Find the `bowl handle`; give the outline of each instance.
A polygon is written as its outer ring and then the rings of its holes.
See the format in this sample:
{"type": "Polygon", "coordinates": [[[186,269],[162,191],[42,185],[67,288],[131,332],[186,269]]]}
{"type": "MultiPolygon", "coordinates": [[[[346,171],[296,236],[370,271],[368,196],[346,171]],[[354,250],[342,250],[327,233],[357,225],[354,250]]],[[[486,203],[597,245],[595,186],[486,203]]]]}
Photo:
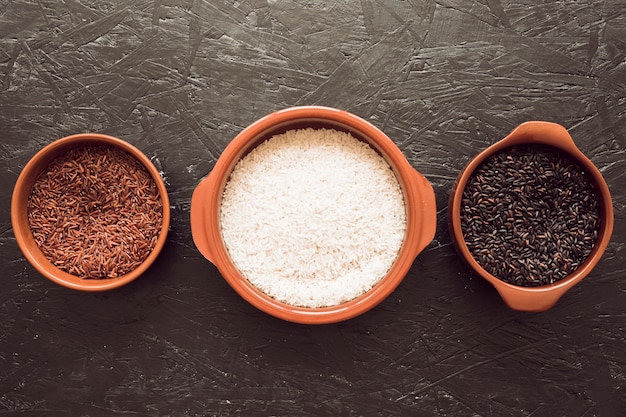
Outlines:
{"type": "Polygon", "coordinates": [[[195,245],[202,255],[215,265],[216,263],[210,236],[212,232],[211,226],[211,219],[215,219],[217,215],[214,211],[214,205],[210,203],[214,196],[213,195],[215,188],[215,178],[210,174],[201,180],[193,192],[191,200],[190,215],[190,220],[192,236],[195,245]]]}
{"type": "Polygon", "coordinates": [[[576,145],[566,128],[559,124],[551,122],[541,121],[527,121],[519,125],[501,141],[501,148],[519,144],[534,143],[555,146],[575,155],[582,154],[576,145]]]}
{"type": "Polygon", "coordinates": [[[503,286],[496,286],[495,288],[505,303],[513,310],[527,312],[543,312],[548,310],[554,306],[557,302],[574,284],[570,284],[555,288],[551,287],[545,291],[538,290],[521,292],[518,290],[511,290],[507,287],[503,286]]]}
{"type": "Polygon", "coordinates": [[[431,243],[435,235],[437,224],[437,217],[436,200],[434,190],[429,181],[420,173],[414,169],[412,169],[413,180],[410,183],[414,189],[417,206],[421,212],[421,222],[418,226],[417,234],[415,234],[414,249],[414,258],[431,243]]]}

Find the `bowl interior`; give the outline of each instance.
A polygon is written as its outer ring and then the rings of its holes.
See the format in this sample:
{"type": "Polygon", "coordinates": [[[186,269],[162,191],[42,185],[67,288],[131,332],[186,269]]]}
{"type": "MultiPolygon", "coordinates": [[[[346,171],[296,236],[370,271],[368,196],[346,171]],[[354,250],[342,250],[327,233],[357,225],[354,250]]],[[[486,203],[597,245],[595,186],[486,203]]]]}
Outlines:
{"type": "MultiPolygon", "coordinates": [[[[358,314],[376,304],[390,293],[404,277],[404,273],[398,274],[397,259],[391,269],[367,292],[342,304],[316,308],[295,306],[282,303],[270,297],[251,284],[235,266],[227,251],[223,239],[215,243],[221,246],[221,250],[229,260],[221,268],[225,270],[222,274],[237,291],[252,304],[274,313],[280,317],[293,321],[311,323],[340,321],[358,314]]],[[[276,135],[290,130],[308,128],[319,129],[324,128],[347,132],[357,139],[366,143],[383,157],[394,173],[405,197],[405,207],[407,220],[404,242],[397,257],[401,257],[409,228],[411,212],[407,206],[406,190],[408,186],[406,176],[402,174],[403,155],[384,134],[375,131],[369,136],[362,130],[339,121],[315,117],[303,117],[269,125],[257,131],[244,131],[244,137],[234,139],[242,139],[242,145],[226,167],[217,184],[218,188],[216,193],[217,217],[220,217],[221,198],[225,187],[236,164],[258,145],[276,135]],[[379,137],[370,137],[375,135],[382,135],[379,137]]]]}
{"type": "Polygon", "coordinates": [[[86,291],[99,291],[111,289],[124,285],[135,279],[144,272],[157,257],[165,242],[170,222],[169,202],[165,186],[159,173],[149,159],[133,146],[119,139],[104,135],[96,134],[80,134],[59,139],[40,150],[27,164],[22,171],[16,183],[12,199],[11,215],[14,233],[18,244],[27,260],[43,275],[54,282],[69,288],[86,291]],[[147,170],[157,186],[163,209],[161,227],[155,247],[145,260],[134,270],[120,277],[100,279],[84,279],[70,274],[60,269],[48,260],[37,244],[30,229],[28,214],[28,201],[37,177],[45,170],[53,160],[71,148],[98,145],[116,146],[124,150],[140,162],[147,170]]]}

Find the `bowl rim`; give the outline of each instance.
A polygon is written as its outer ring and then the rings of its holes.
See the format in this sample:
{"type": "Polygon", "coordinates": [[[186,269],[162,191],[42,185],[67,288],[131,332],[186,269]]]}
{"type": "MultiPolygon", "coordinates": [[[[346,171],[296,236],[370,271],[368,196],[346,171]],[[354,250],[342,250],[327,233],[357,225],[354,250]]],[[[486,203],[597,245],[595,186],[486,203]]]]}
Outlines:
{"type": "MultiPolygon", "coordinates": [[[[281,319],[302,324],[324,324],[347,320],[368,311],[388,297],[403,280],[417,256],[434,237],[437,211],[434,207],[434,191],[428,182],[411,166],[397,146],[386,134],[369,122],[347,111],[321,106],[296,106],[273,112],[257,120],[242,130],[227,146],[210,173],[200,183],[194,192],[191,209],[192,235],[199,249],[218,269],[222,276],[241,297],[260,310],[281,319]],[[407,221],[404,242],[389,272],[367,292],[353,299],[338,305],[315,308],[295,306],[275,300],[251,284],[238,270],[230,258],[220,233],[219,212],[222,190],[232,170],[242,154],[273,134],[279,129],[302,121],[326,123],[325,125],[345,128],[367,142],[383,155],[394,171],[403,189],[407,211],[407,221]],[[429,200],[432,206],[432,228],[423,233],[415,214],[408,215],[411,208],[417,209],[422,199],[429,200]],[[423,180],[419,187],[408,184],[423,180]],[[419,195],[432,193],[432,202],[429,196],[419,195]],[[425,238],[417,236],[421,233],[426,234],[425,238]]],[[[429,213],[420,213],[425,217],[429,213]]]]}
{"type": "Polygon", "coordinates": [[[609,189],[600,171],[586,155],[578,148],[565,128],[557,123],[541,121],[528,121],[519,125],[508,135],[475,155],[459,174],[452,188],[449,199],[448,222],[454,245],[457,251],[471,268],[495,287],[508,305],[514,309],[526,311],[546,311],[569,289],[587,276],[600,260],[610,240],[614,224],[612,200],[609,189]],[[487,271],[478,263],[469,250],[464,238],[460,218],[462,195],[469,179],[483,162],[493,155],[505,149],[519,145],[529,144],[550,146],[564,152],[589,173],[596,188],[601,205],[601,224],[600,231],[592,252],[578,268],[568,276],[553,283],[534,287],[519,286],[505,282],[487,271]],[[518,296],[521,301],[515,300],[518,296]]]}
{"type": "Polygon", "coordinates": [[[53,282],[70,289],[91,292],[103,291],[118,288],[133,281],[146,271],[156,259],[163,248],[167,238],[170,222],[170,208],[169,199],[166,187],[160,173],[148,157],[135,146],[119,138],[99,133],[80,133],[63,137],[48,144],[35,153],[26,164],[17,178],[12,195],[11,206],[11,221],[14,235],[18,246],[27,260],[39,273],[53,282]],[[149,173],[157,187],[163,208],[161,227],[154,249],[142,263],[132,271],[120,277],[101,279],[97,280],[80,278],[61,270],[47,260],[35,242],[28,224],[28,216],[27,201],[32,189],[35,178],[45,169],[52,160],[66,150],[75,146],[108,145],[120,148],[128,153],[140,162],[149,173]]]}

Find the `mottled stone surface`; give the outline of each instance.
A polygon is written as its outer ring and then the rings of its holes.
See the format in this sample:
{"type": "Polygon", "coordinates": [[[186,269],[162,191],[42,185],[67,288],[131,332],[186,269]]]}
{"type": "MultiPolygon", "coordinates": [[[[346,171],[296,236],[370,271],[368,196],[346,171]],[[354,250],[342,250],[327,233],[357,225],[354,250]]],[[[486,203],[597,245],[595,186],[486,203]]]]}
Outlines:
{"type": "Polygon", "coordinates": [[[77,415],[411,416],[626,416],[626,230],[622,222],[626,216],[626,1],[620,0],[543,1],[527,0],[288,1],[284,0],[220,1],[207,0],[67,1],[0,1],[0,204],[0,257],[3,267],[0,296],[0,415],[77,415]],[[433,242],[418,258],[404,281],[388,299],[365,315],[343,323],[313,327],[283,322],[256,310],[239,297],[192,245],[189,222],[190,195],[232,138],[249,123],[275,110],[311,103],[349,110],[383,129],[436,188],[439,227],[433,242]],[[455,177],[471,157],[527,120],[546,120],[564,124],[579,147],[600,168],[613,194],[616,230],[603,259],[593,272],[546,313],[528,314],[508,310],[493,288],[470,272],[454,253],[447,225],[447,198],[455,177]],[[138,146],[163,170],[172,202],[171,238],[154,266],[135,282],[117,291],[94,294],[77,293],[47,281],[29,265],[17,247],[10,224],[10,195],[22,167],[37,150],[61,136],[90,131],[111,134],[138,146]]]}

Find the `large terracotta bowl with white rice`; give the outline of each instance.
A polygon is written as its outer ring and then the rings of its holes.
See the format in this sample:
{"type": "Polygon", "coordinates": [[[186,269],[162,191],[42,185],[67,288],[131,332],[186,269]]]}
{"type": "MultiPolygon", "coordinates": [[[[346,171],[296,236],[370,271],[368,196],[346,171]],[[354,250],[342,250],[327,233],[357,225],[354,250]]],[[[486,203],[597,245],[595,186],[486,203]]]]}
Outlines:
{"type": "Polygon", "coordinates": [[[200,252],[217,267],[223,277],[237,293],[254,306],[271,315],[289,321],[308,324],[332,323],[349,319],[368,311],[385,299],[402,281],[419,253],[433,240],[436,226],[436,209],[434,191],[426,178],[414,169],[391,139],[372,124],[348,112],[326,107],[308,106],[290,108],[273,113],[253,123],[236,136],[223,152],[209,175],[201,181],[193,193],[191,205],[191,228],[194,241],[200,252]]]}

